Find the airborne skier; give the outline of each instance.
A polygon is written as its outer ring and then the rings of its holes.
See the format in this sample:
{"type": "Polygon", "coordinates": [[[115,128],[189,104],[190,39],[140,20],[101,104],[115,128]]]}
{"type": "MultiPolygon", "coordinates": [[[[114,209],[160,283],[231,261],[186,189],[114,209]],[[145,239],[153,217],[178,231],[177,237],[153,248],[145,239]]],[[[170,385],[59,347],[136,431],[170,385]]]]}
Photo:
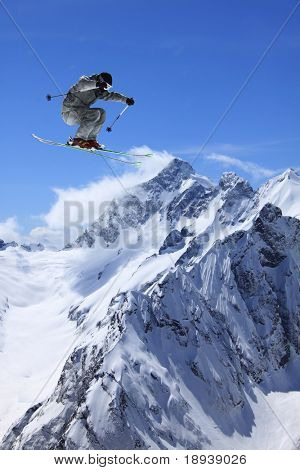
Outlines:
{"type": "Polygon", "coordinates": [[[105,120],[106,114],[104,108],[89,108],[96,100],[101,99],[105,101],[110,100],[123,102],[130,106],[134,104],[134,99],[125,96],[119,93],[107,91],[112,87],[112,75],[106,72],[101,73],[89,76],[82,76],[77,83],[70,88],[63,102],[61,115],[65,123],[71,126],[79,124],[75,137],[69,140],[68,144],[72,146],[77,146],[86,149],[102,149],[101,144],[97,141],[97,137],[105,120]]]}

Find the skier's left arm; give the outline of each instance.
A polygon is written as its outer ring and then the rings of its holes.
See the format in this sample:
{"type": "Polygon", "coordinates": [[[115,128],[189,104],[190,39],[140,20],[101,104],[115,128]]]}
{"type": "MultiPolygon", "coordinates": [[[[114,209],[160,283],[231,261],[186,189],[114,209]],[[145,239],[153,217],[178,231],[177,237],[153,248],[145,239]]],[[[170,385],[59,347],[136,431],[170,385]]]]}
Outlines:
{"type": "Polygon", "coordinates": [[[101,91],[99,94],[99,98],[104,100],[106,101],[110,100],[115,101],[122,102],[127,104],[130,105],[134,104],[134,100],[131,98],[126,97],[126,96],[116,92],[101,91]]]}

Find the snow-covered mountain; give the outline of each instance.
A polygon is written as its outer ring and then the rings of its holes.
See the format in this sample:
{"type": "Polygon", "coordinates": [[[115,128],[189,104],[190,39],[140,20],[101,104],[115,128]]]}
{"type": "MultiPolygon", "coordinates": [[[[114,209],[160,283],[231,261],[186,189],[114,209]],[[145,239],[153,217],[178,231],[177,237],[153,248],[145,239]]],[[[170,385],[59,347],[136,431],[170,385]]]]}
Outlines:
{"type": "MultiPolygon", "coordinates": [[[[31,243],[29,244],[21,244],[20,247],[25,250],[28,251],[40,251],[44,250],[44,246],[40,243],[34,244],[36,243],[31,243]]],[[[19,246],[17,242],[14,241],[6,243],[5,244],[4,240],[0,239],[0,251],[3,251],[10,247],[15,247],[19,246]]]]}
{"type": "Polygon", "coordinates": [[[79,238],[59,252],[6,245],[0,254],[0,368],[1,372],[0,425],[3,449],[132,449],[279,448],[298,448],[300,440],[299,422],[300,416],[300,296],[299,291],[300,235],[300,177],[292,169],[272,179],[256,191],[243,179],[233,173],[224,173],[218,185],[195,173],[187,162],[175,159],[154,178],[133,188],[122,197],[110,202],[98,219],[79,238]]]}

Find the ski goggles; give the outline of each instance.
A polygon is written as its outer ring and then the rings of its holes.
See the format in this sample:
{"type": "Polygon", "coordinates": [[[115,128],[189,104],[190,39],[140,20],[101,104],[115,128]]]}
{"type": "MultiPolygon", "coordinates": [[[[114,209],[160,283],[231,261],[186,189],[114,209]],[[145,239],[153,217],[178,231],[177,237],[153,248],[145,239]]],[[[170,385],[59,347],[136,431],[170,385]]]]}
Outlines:
{"type": "Polygon", "coordinates": [[[100,75],[99,77],[99,81],[103,88],[106,90],[110,89],[113,86],[104,81],[102,77],[100,75]]]}
{"type": "Polygon", "coordinates": [[[105,85],[105,90],[109,90],[108,89],[112,88],[112,85],[108,84],[107,82],[103,82],[105,85]]]}

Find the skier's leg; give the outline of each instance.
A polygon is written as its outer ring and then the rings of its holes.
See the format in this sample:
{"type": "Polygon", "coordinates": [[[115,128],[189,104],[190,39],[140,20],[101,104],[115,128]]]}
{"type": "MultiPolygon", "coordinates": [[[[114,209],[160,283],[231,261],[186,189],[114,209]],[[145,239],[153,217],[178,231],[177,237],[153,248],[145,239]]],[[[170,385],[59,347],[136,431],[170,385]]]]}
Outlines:
{"type": "Polygon", "coordinates": [[[70,126],[75,125],[80,123],[80,118],[78,114],[75,110],[71,110],[69,111],[65,111],[61,113],[63,119],[66,124],[70,126]]]}
{"type": "MultiPolygon", "coordinates": [[[[65,110],[61,113],[62,117],[62,118],[67,125],[72,126],[78,124],[81,122],[80,115],[77,111],[78,110],[74,110],[70,109],[72,110],[65,110]]],[[[68,140],[67,144],[70,145],[76,145],[81,147],[85,147],[85,140],[76,138],[72,138],[68,140]]]]}
{"type": "Polygon", "coordinates": [[[105,121],[106,115],[106,111],[102,108],[93,108],[99,112],[98,118],[94,123],[94,125],[89,134],[88,139],[91,140],[95,140],[97,139],[97,135],[100,133],[102,126],[105,121]]]}
{"type": "Polygon", "coordinates": [[[76,133],[76,138],[80,138],[85,140],[89,140],[90,138],[89,136],[95,132],[95,129],[101,128],[102,123],[98,124],[102,121],[102,109],[92,108],[80,112],[80,126],[76,133]]]}

